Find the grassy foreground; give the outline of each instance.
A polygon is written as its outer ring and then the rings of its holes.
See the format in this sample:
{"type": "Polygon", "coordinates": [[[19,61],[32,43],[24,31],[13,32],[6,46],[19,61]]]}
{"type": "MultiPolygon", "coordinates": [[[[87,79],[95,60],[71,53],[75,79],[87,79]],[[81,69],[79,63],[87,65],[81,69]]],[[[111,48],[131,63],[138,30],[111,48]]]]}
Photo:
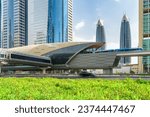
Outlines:
{"type": "Polygon", "coordinates": [[[150,100],[150,81],[138,80],[133,80],[129,79],[123,80],[112,80],[92,79],[63,79],[43,78],[39,79],[35,78],[24,78],[18,79],[20,78],[0,78],[0,99],[3,100],[55,100],[100,100],[106,100],[110,99],[114,100],[115,99],[120,100],[118,99],[124,100],[128,100],[128,99],[132,100],[139,99],[146,100],[146,99],[150,100]]]}

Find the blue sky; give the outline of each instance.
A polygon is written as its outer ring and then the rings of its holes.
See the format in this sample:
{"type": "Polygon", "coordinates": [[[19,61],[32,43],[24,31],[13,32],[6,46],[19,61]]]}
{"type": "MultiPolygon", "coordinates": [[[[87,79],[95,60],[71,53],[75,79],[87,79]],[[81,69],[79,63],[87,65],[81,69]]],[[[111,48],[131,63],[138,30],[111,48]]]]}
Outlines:
{"type": "Polygon", "coordinates": [[[119,48],[120,30],[121,22],[124,12],[128,16],[130,23],[131,27],[132,43],[132,47],[137,47],[138,45],[138,0],[73,0],[73,25],[74,41],[88,41],[90,42],[95,41],[96,29],[96,24],[98,20],[98,19],[102,19],[104,22],[106,36],[107,44],[107,49],[119,48]]]}

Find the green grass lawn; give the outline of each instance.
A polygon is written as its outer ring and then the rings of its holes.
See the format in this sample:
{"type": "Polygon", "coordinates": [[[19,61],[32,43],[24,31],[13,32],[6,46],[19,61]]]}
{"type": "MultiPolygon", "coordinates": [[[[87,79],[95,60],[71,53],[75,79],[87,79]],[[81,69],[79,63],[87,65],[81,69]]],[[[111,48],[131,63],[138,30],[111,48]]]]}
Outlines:
{"type": "Polygon", "coordinates": [[[44,78],[39,79],[35,78],[0,78],[0,99],[3,100],[55,100],[109,100],[109,99],[113,100],[117,99],[118,100],[136,100],[134,99],[150,100],[150,81],[138,80],[133,80],[129,79],[123,80],[112,80],[92,79],[64,79],[44,78]]]}

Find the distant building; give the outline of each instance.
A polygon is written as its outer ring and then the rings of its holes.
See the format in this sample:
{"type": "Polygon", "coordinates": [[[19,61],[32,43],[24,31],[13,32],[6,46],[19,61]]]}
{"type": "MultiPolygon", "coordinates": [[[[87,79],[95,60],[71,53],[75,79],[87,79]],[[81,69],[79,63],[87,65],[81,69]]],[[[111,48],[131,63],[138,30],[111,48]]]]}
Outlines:
{"type": "Polygon", "coordinates": [[[29,39],[29,44],[39,44],[50,43],[61,42],[65,42],[72,41],[72,4],[72,0],[29,0],[28,5],[28,10],[29,8],[28,15],[29,19],[28,20],[28,27],[29,31],[28,35],[29,39]]]}
{"type": "MultiPolygon", "coordinates": [[[[145,50],[150,50],[150,1],[148,0],[139,0],[139,47],[141,47],[145,50]]],[[[139,57],[139,72],[141,73],[145,72],[150,73],[150,56],[146,56],[144,57],[139,57]]]]}
{"type": "Polygon", "coordinates": [[[128,65],[127,65],[119,67],[114,68],[113,71],[114,74],[120,74],[124,73],[131,74],[138,74],[138,64],[130,64],[128,65]]]}
{"type": "MultiPolygon", "coordinates": [[[[105,34],[105,31],[103,23],[101,20],[98,20],[96,31],[96,42],[105,42],[106,43],[105,34]]],[[[106,48],[106,44],[105,44],[102,48],[101,46],[101,50],[105,50],[106,48]]]]}
{"type": "Polygon", "coordinates": [[[2,48],[7,48],[18,47],[22,46],[27,45],[28,41],[27,32],[28,32],[27,29],[27,4],[28,0],[3,0],[2,3],[3,10],[2,11],[2,18],[3,16],[2,25],[3,25],[2,32],[2,38],[1,42],[2,48]]]}
{"type": "MultiPolygon", "coordinates": [[[[129,21],[126,15],[124,15],[121,22],[120,38],[120,49],[129,48],[131,48],[131,38],[130,25],[129,21]]],[[[130,64],[131,62],[131,58],[129,57],[123,57],[122,59],[121,57],[120,63],[123,64],[130,64]]]]}

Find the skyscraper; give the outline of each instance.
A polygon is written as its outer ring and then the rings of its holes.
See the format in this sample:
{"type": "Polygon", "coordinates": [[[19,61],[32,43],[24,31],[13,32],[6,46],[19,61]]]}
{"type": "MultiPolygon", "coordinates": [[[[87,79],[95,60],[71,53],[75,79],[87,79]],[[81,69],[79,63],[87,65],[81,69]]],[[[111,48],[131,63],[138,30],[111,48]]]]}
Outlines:
{"type": "MultiPolygon", "coordinates": [[[[124,15],[122,19],[121,25],[120,36],[120,49],[129,48],[131,48],[131,38],[130,25],[129,21],[126,15],[124,15]]],[[[123,57],[122,59],[121,57],[120,63],[123,64],[127,64],[131,63],[131,58],[129,57],[123,57]]]]}
{"type": "Polygon", "coordinates": [[[47,27],[48,23],[48,0],[29,0],[28,3],[28,34],[29,44],[35,44],[46,43],[47,41],[47,35],[48,29],[47,31],[48,25],[47,27]]]}
{"type": "Polygon", "coordinates": [[[2,48],[9,48],[22,46],[27,45],[27,27],[27,4],[28,0],[3,0],[2,5],[3,9],[2,11],[3,19],[2,38],[2,48]]]}
{"type": "MultiPolygon", "coordinates": [[[[96,31],[96,42],[106,42],[105,36],[105,32],[103,22],[100,20],[98,20],[96,31]]],[[[101,50],[105,50],[106,48],[105,44],[102,48],[99,49],[101,50]]]]}
{"type": "Polygon", "coordinates": [[[52,16],[52,28],[53,26],[52,34],[54,34],[50,37],[54,40],[50,40],[50,42],[65,42],[72,41],[72,0],[52,0],[52,10],[51,8],[52,16]]]}
{"type": "Polygon", "coordinates": [[[73,31],[72,33],[73,28],[72,30],[73,18],[72,14],[73,12],[73,0],[68,0],[67,8],[68,6],[67,10],[68,8],[67,13],[67,19],[68,19],[67,24],[68,26],[67,31],[68,35],[67,33],[68,41],[69,42],[73,41],[73,31]]]}
{"type": "MultiPolygon", "coordinates": [[[[150,50],[150,1],[148,0],[139,0],[139,47],[141,47],[145,50],[150,50]]],[[[145,72],[150,72],[150,56],[146,56],[144,57],[139,57],[139,71],[140,73],[145,72]]]]}
{"type": "Polygon", "coordinates": [[[72,41],[72,0],[30,0],[28,3],[29,13],[28,18],[29,16],[28,22],[29,36],[29,44],[37,44],[48,43],[63,42],[72,41]]]}

